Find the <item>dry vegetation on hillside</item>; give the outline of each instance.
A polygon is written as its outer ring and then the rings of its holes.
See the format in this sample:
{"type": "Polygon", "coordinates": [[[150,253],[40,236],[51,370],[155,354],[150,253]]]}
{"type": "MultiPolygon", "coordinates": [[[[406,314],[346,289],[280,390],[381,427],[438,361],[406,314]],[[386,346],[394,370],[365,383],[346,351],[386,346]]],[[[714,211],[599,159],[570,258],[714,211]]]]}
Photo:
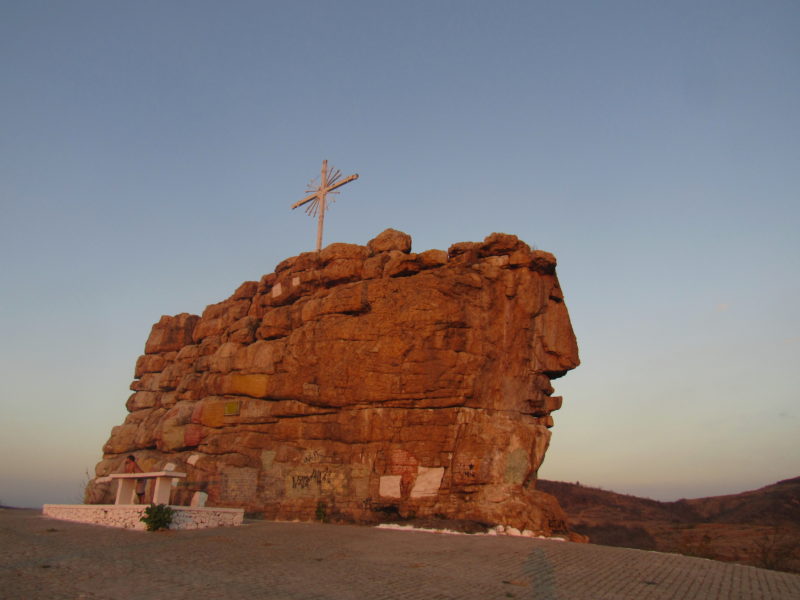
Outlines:
{"type": "Polygon", "coordinates": [[[740,563],[777,570],[800,572],[800,476],[756,490],[733,495],[667,502],[663,502],[562,482],[539,480],[536,488],[556,496],[568,515],[571,529],[588,536],[593,543],[678,553],[740,563]]]}

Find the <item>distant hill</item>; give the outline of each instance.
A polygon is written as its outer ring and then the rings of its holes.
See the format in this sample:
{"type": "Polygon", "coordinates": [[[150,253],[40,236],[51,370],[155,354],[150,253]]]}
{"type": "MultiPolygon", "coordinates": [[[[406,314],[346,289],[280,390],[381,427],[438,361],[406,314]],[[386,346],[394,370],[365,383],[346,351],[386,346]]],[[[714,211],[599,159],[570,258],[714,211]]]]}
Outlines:
{"type": "Polygon", "coordinates": [[[589,536],[592,543],[677,553],[735,562],[771,569],[800,572],[800,476],[755,490],[732,495],[664,502],[564,482],[538,480],[537,489],[556,496],[568,515],[571,530],[589,536]]]}

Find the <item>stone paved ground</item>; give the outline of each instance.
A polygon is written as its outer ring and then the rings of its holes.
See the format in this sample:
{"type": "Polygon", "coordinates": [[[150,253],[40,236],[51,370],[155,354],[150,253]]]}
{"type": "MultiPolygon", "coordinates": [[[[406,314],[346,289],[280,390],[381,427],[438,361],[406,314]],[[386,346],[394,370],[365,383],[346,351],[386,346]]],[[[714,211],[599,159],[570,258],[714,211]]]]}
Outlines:
{"type": "Polygon", "coordinates": [[[47,519],[36,510],[0,510],[0,596],[3,600],[30,599],[193,599],[377,599],[594,599],[800,599],[800,576],[689,557],[591,545],[507,537],[462,536],[307,523],[248,522],[243,527],[193,531],[149,533],[114,529],[47,519]]]}

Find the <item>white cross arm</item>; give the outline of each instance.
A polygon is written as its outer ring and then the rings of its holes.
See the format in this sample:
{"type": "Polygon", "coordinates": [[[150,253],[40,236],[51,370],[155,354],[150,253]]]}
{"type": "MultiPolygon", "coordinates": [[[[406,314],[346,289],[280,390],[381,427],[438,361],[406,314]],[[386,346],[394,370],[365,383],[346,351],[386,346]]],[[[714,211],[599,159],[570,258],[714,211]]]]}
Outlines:
{"type": "Polygon", "coordinates": [[[359,174],[354,174],[330,186],[323,189],[319,189],[305,198],[297,202],[290,207],[294,209],[316,198],[320,197],[320,194],[324,194],[332,191],[346,184],[359,178],[359,174]]]}
{"type": "Polygon", "coordinates": [[[359,174],[353,174],[329,187],[324,191],[328,192],[332,191],[350,182],[359,178],[359,174]]]}
{"type": "Polygon", "coordinates": [[[318,197],[320,192],[316,192],[297,202],[291,206],[291,209],[294,209],[318,197]]]}

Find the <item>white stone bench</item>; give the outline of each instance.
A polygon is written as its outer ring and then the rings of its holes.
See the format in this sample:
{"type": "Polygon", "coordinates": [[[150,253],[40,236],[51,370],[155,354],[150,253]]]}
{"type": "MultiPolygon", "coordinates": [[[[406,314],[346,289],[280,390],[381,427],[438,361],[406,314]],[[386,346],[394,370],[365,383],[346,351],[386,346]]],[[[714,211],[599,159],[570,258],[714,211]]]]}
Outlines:
{"type": "Polygon", "coordinates": [[[161,471],[157,472],[147,472],[133,473],[111,474],[107,477],[111,479],[119,479],[119,481],[115,503],[117,505],[133,504],[136,496],[136,488],[137,480],[144,479],[155,479],[155,484],[152,501],[155,504],[170,504],[170,497],[172,484],[172,480],[187,477],[186,473],[171,471],[161,471]]]}

